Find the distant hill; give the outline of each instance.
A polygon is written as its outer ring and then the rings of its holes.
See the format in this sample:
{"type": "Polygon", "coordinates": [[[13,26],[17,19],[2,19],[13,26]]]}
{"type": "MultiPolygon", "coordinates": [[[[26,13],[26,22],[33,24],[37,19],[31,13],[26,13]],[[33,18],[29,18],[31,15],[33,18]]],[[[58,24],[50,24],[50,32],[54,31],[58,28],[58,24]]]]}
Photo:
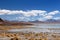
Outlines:
{"type": "Polygon", "coordinates": [[[49,19],[45,21],[40,21],[38,20],[25,22],[23,21],[15,21],[3,20],[1,17],[0,20],[0,25],[33,25],[33,23],[60,23],[60,20],[49,19]]]}
{"type": "Polygon", "coordinates": [[[56,22],[58,21],[53,19],[50,19],[46,20],[46,22],[56,22]]]}
{"type": "Polygon", "coordinates": [[[60,23],[60,20],[49,19],[44,22],[56,23],[60,23]]]}
{"type": "Polygon", "coordinates": [[[45,21],[42,21],[36,20],[34,21],[29,21],[32,23],[60,23],[60,20],[49,19],[45,21]]]}
{"type": "Polygon", "coordinates": [[[0,22],[5,22],[1,19],[0,17],[0,22]]]}
{"type": "Polygon", "coordinates": [[[15,21],[10,21],[4,20],[0,18],[0,25],[31,25],[33,24],[29,22],[25,22],[15,21]]]}
{"type": "Polygon", "coordinates": [[[37,20],[33,21],[29,21],[29,22],[34,23],[45,23],[42,21],[37,20]]]}

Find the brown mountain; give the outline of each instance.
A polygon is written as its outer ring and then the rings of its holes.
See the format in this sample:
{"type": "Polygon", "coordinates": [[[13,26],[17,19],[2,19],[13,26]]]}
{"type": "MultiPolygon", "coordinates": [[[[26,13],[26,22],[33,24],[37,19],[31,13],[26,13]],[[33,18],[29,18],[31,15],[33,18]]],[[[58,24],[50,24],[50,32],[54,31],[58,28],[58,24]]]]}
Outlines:
{"type": "Polygon", "coordinates": [[[4,23],[4,22],[0,17],[0,25],[3,25],[4,23]]]}
{"type": "Polygon", "coordinates": [[[0,22],[5,22],[1,19],[0,17],[0,22]]]}
{"type": "Polygon", "coordinates": [[[18,21],[20,22],[16,21],[17,22],[13,21],[10,21],[4,20],[0,18],[0,25],[32,25],[32,23],[28,22],[22,22],[18,21]]]}

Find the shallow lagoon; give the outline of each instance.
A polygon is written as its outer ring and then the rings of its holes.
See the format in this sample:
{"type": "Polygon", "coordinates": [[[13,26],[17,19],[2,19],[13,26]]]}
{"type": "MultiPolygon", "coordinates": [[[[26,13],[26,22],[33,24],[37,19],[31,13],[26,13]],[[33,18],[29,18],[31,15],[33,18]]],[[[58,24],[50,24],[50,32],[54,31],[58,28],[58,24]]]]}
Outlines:
{"type": "Polygon", "coordinates": [[[47,28],[53,28],[57,29],[60,28],[60,24],[33,24],[35,25],[30,25],[29,28],[16,29],[7,30],[10,32],[37,32],[35,33],[42,32],[56,32],[54,31],[59,32],[60,32],[60,30],[56,30],[52,29],[54,30],[50,30],[47,28]]]}
{"type": "Polygon", "coordinates": [[[42,28],[60,28],[60,24],[59,23],[53,24],[40,24],[38,23],[34,25],[31,27],[42,28]]]}

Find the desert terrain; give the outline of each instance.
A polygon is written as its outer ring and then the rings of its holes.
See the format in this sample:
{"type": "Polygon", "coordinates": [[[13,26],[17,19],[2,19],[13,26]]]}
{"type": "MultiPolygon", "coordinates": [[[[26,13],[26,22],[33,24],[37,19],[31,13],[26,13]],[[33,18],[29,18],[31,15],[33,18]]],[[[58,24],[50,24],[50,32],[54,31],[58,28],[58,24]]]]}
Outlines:
{"type": "Polygon", "coordinates": [[[60,26],[59,22],[58,24],[56,24],[54,23],[54,24],[53,23],[51,24],[51,23],[49,24],[49,23],[41,23],[39,22],[39,23],[37,23],[36,24],[34,23],[33,25],[32,22],[11,22],[11,21],[6,21],[6,20],[3,20],[0,18],[0,40],[60,40],[60,29],[59,26],[60,26]],[[54,27],[58,27],[58,28],[54,28],[54,27]],[[51,27],[50,29],[49,27],[51,27]],[[47,27],[48,27],[48,28],[47,27]],[[53,27],[53,28],[52,27],[53,27]]]}
{"type": "MultiPolygon", "coordinates": [[[[0,40],[60,40],[60,32],[55,32],[55,29],[56,30],[60,30],[60,28],[46,28],[51,31],[49,32],[39,32],[37,33],[32,31],[30,32],[22,32],[24,31],[14,32],[9,31],[7,30],[15,29],[22,29],[29,28],[31,27],[21,26],[0,26],[0,40]],[[52,31],[53,29],[54,31],[52,31]]],[[[42,29],[42,28],[41,27],[41,29],[42,29]]],[[[14,30],[14,31],[15,31],[16,30],[14,30]]]]}

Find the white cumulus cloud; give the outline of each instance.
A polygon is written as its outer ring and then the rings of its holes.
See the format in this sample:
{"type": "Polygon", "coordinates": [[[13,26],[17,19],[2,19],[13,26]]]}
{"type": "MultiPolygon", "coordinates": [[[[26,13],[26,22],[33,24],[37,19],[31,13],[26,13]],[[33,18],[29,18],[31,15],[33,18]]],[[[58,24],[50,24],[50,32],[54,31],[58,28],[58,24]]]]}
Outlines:
{"type": "Polygon", "coordinates": [[[56,11],[49,12],[48,15],[52,15],[59,14],[60,13],[57,9],[56,11]]]}
{"type": "Polygon", "coordinates": [[[58,20],[59,19],[60,21],[60,17],[56,17],[53,19],[58,20]]]}
{"type": "Polygon", "coordinates": [[[53,16],[48,15],[48,16],[43,17],[47,19],[52,19],[53,16]]]}
{"type": "Polygon", "coordinates": [[[37,16],[37,14],[44,16],[44,12],[45,13],[47,12],[43,10],[31,10],[27,11],[19,10],[9,10],[3,9],[1,10],[0,8],[0,15],[9,14],[23,14],[25,16],[37,16]]]}
{"type": "MultiPolygon", "coordinates": [[[[53,19],[53,18],[54,15],[59,14],[60,14],[60,11],[57,10],[55,11],[48,12],[44,10],[25,10],[27,11],[19,10],[10,10],[4,9],[0,9],[0,15],[8,15],[17,14],[22,15],[20,14],[24,15],[21,17],[17,17],[17,19],[24,20],[31,20],[31,18],[29,17],[34,16],[39,16],[38,20],[51,19],[53,19]],[[41,18],[41,16],[42,16],[42,17],[41,18]]],[[[56,18],[54,18],[55,19],[59,19],[60,17],[56,18]]],[[[33,19],[34,19],[34,18],[33,17],[33,19]]]]}

